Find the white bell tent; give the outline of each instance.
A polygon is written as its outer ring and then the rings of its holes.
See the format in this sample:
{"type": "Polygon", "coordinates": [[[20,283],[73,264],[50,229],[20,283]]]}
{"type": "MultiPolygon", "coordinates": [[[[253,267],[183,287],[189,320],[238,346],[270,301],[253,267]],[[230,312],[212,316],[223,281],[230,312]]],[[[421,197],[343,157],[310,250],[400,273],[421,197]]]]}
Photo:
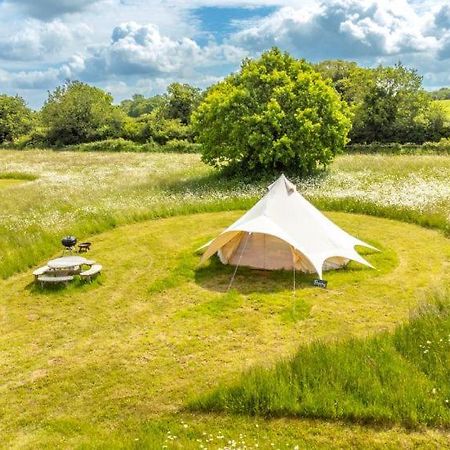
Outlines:
{"type": "Polygon", "coordinates": [[[318,274],[321,279],[323,271],[340,268],[352,260],[373,268],[374,267],[357,253],[354,246],[362,246],[375,250],[376,248],[350,235],[327,218],[301,195],[296,191],[296,186],[282,174],[275,183],[269,186],[267,194],[252,208],[211,242],[205,245],[207,248],[202,257],[202,263],[217,252],[222,263],[237,266],[245,266],[258,269],[275,270],[284,269],[318,274]]]}

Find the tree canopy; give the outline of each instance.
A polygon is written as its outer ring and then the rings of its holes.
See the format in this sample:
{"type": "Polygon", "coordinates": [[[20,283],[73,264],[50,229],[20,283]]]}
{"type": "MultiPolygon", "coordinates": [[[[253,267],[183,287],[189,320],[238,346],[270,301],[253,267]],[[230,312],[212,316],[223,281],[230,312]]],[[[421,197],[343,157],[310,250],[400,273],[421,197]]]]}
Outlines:
{"type": "Polygon", "coordinates": [[[184,124],[189,124],[191,114],[198,105],[201,98],[201,90],[188,84],[177,83],[173,83],[167,87],[167,100],[164,109],[164,116],[168,119],[177,119],[184,124]]]}
{"type": "Polygon", "coordinates": [[[193,115],[192,122],[203,149],[203,161],[217,167],[226,166],[235,170],[266,172],[270,173],[284,171],[302,175],[310,174],[319,166],[326,166],[345,145],[350,127],[350,113],[346,103],[340,100],[339,96],[330,84],[304,60],[297,60],[273,47],[256,60],[245,59],[239,72],[229,76],[209,89],[205,98],[193,115]]]}
{"type": "Polygon", "coordinates": [[[0,143],[22,147],[50,145],[60,146],[119,138],[143,144],[169,145],[173,148],[203,148],[203,159],[211,165],[249,171],[311,173],[317,166],[325,166],[346,143],[421,143],[450,137],[450,123],[446,111],[447,103],[432,100],[450,98],[450,88],[442,88],[431,93],[424,90],[421,76],[414,70],[400,64],[373,68],[360,67],[356,62],[341,60],[327,60],[312,65],[303,60],[297,60],[275,48],[255,60],[245,59],[238,73],[231,74],[223,81],[211,87],[205,92],[189,84],[176,82],[169,84],[165,92],[148,97],[138,93],[115,106],[111,95],[103,90],[79,81],[68,82],[52,91],[40,111],[32,112],[21,97],[0,95],[0,143]],[[203,146],[192,145],[196,138],[203,146]]]}
{"type": "Polygon", "coordinates": [[[118,107],[112,105],[113,100],[111,95],[100,89],[78,81],[73,81],[56,88],[49,96],[41,111],[41,119],[47,130],[47,141],[52,144],[73,144],[98,140],[119,135],[122,127],[122,123],[124,119],[123,114],[118,107]]]}
{"type": "Polygon", "coordinates": [[[431,91],[430,94],[433,99],[440,100],[446,100],[450,99],[450,87],[444,87],[437,90],[431,91]]]}
{"type": "Polygon", "coordinates": [[[407,68],[400,63],[392,67],[362,68],[351,62],[335,60],[337,61],[326,61],[315,65],[324,77],[330,79],[343,100],[351,105],[353,113],[352,128],[349,135],[352,142],[410,142],[421,143],[427,140],[437,140],[444,134],[444,115],[437,105],[432,105],[432,97],[422,88],[422,77],[413,69],[407,68]]]}
{"type": "Polygon", "coordinates": [[[140,94],[134,94],[131,99],[123,100],[120,104],[121,109],[125,112],[128,116],[136,118],[146,114],[150,113],[156,109],[161,108],[164,104],[166,100],[164,95],[158,95],[151,97],[147,98],[140,94]]]}
{"type": "Polygon", "coordinates": [[[20,96],[14,96],[0,95],[0,143],[7,141],[12,141],[18,137],[28,132],[32,126],[32,112],[26,105],[25,101],[20,96]]]}

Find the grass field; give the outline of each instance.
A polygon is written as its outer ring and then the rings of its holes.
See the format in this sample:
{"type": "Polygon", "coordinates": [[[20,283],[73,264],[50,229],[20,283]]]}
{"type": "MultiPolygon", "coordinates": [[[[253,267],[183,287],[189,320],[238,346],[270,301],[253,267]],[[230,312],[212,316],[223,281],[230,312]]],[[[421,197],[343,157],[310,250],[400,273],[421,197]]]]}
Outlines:
{"type": "MultiPolygon", "coordinates": [[[[33,181],[9,188],[2,197],[0,216],[0,250],[0,267],[0,278],[33,266],[39,261],[58,250],[60,236],[71,233],[81,238],[127,223],[160,217],[197,212],[249,208],[265,190],[270,180],[263,180],[258,184],[225,180],[215,176],[212,170],[201,163],[198,155],[121,153],[117,154],[34,151],[0,151],[0,173],[12,173],[38,177],[33,181]]],[[[388,217],[432,227],[450,232],[450,160],[448,156],[431,155],[423,156],[350,155],[339,157],[323,177],[299,183],[299,190],[322,209],[341,210],[388,217]]]]}
{"type": "Polygon", "coordinates": [[[342,340],[332,343],[315,342],[300,348],[295,356],[277,363],[273,368],[255,367],[245,373],[236,385],[222,386],[206,396],[202,396],[191,403],[192,410],[234,413],[266,417],[307,417],[333,420],[340,419],[359,423],[382,424],[400,423],[408,427],[426,425],[450,428],[450,294],[443,291],[434,301],[420,307],[411,317],[408,323],[398,328],[395,333],[383,333],[363,339],[342,340]]]}
{"type": "Polygon", "coordinates": [[[401,428],[394,419],[389,426],[368,427],[350,423],[304,419],[273,419],[192,413],[184,408],[190,401],[222,384],[237,383],[243,370],[263,365],[269,369],[304,345],[319,341],[325,343],[389,332],[408,318],[408,311],[427,297],[430,288],[448,284],[450,248],[444,233],[450,229],[450,156],[345,156],[338,158],[325,176],[300,183],[299,189],[321,207],[390,217],[425,225],[435,230],[387,219],[335,212],[328,213],[342,227],[382,249],[381,253],[364,254],[377,268],[376,272],[353,265],[347,270],[328,274],[329,290],[312,289],[310,276],[299,277],[294,300],[291,274],[240,270],[231,292],[225,292],[232,270],[213,261],[199,269],[194,250],[239,216],[240,211],[218,211],[248,208],[264,191],[268,181],[253,185],[220,179],[199,161],[198,155],[60,153],[44,151],[0,151],[0,172],[30,181],[3,187],[0,196],[0,334],[0,435],[4,446],[10,448],[188,448],[231,448],[235,447],[260,448],[410,448],[417,447],[446,448],[450,440],[449,430],[427,429],[412,431],[401,428]],[[40,290],[33,285],[30,268],[58,253],[60,237],[68,232],[94,241],[92,256],[105,266],[104,274],[91,285],[73,285],[65,289],[40,290]]]}
{"type": "Polygon", "coordinates": [[[1,179],[0,177],[0,189],[5,189],[25,182],[24,180],[16,179],[1,179]]]}
{"type": "Polygon", "coordinates": [[[4,189],[29,181],[36,179],[33,175],[23,173],[7,172],[0,172],[0,189],[4,189]]]}
{"type": "MultiPolygon", "coordinates": [[[[226,417],[213,422],[204,416],[176,413],[188,400],[221,382],[235,380],[241,369],[262,363],[271,365],[281,357],[292,354],[301,343],[371,334],[392,329],[408,317],[408,312],[425,294],[428,288],[448,278],[449,243],[439,232],[388,220],[333,212],[330,217],[350,232],[379,246],[383,252],[365,255],[377,267],[376,271],[353,265],[347,270],[327,274],[331,289],[322,290],[311,287],[312,276],[298,276],[295,302],[292,296],[291,274],[240,270],[231,293],[224,293],[233,269],[212,263],[197,269],[198,257],[192,251],[237,217],[237,211],[165,219],[121,227],[95,237],[92,256],[106,267],[103,277],[91,285],[73,285],[66,289],[41,290],[33,285],[30,273],[20,274],[0,282],[2,321],[0,372],[4,381],[0,402],[1,420],[0,433],[6,446],[26,447],[88,444],[93,446],[107,443],[112,429],[118,442],[129,443],[149,430],[146,439],[159,439],[153,429],[163,426],[177,436],[181,421],[207,434],[224,431],[238,439],[242,422],[252,440],[258,438],[253,419],[241,419],[233,426],[226,417]]],[[[273,428],[276,445],[301,438],[304,431],[264,424],[273,428]]],[[[340,425],[336,425],[321,437],[330,446],[340,425]]],[[[358,429],[358,439],[373,434],[373,430],[358,429]]]]}

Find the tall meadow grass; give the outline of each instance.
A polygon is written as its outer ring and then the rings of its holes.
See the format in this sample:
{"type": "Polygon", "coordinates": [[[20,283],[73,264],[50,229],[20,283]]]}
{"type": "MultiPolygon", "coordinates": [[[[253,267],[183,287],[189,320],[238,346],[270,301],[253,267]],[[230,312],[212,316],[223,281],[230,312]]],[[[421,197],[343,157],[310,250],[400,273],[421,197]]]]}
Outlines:
{"type": "MultiPolygon", "coordinates": [[[[60,248],[59,239],[66,234],[74,234],[81,239],[126,223],[180,214],[249,208],[265,191],[270,180],[251,181],[226,179],[201,163],[199,155],[170,153],[117,153],[34,150],[24,151],[1,150],[0,155],[0,174],[7,174],[12,178],[27,177],[28,182],[0,190],[0,277],[4,278],[33,266],[56,252],[60,248]]],[[[336,159],[329,171],[309,180],[295,180],[299,191],[320,208],[370,214],[411,222],[449,232],[450,216],[450,156],[434,155],[411,156],[403,155],[345,155],[336,159]]]]}
{"type": "Polygon", "coordinates": [[[243,374],[240,380],[233,386],[221,386],[211,393],[192,401],[188,407],[192,410],[207,412],[223,412],[268,417],[280,417],[285,416],[343,420],[360,423],[389,424],[397,423],[409,427],[423,425],[450,427],[450,296],[448,291],[442,293],[429,303],[422,305],[412,316],[409,322],[397,328],[394,334],[386,333],[364,339],[355,339],[333,343],[317,342],[300,348],[294,357],[280,362],[274,367],[256,367],[243,374]]]}

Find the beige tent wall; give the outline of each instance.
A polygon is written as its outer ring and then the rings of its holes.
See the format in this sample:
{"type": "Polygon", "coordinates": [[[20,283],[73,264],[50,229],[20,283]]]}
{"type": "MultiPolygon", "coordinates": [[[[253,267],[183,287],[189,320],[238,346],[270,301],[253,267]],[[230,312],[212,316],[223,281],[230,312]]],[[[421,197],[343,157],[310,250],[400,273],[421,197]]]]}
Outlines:
{"type": "MultiPolygon", "coordinates": [[[[273,270],[292,270],[294,262],[296,270],[308,273],[314,273],[315,269],[309,260],[302,254],[284,241],[274,236],[263,233],[251,233],[240,232],[219,249],[218,255],[222,263],[226,264],[244,266],[258,269],[273,270]]],[[[348,259],[341,257],[333,257],[326,260],[324,264],[324,270],[331,270],[339,268],[348,263],[348,259]]]]}
{"type": "Polygon", "coordinates": [[[218,254],[220,259],[223,264],[229,264],[229,262],[239,245],[243,237],[247,236],[247,233],[243,232],[238,232],[235,236],[219,249],[218,254]]]}
{"type": "MultiPolygon", "coordinates": [[[[246,233],[241,238],[237,247],[228,260],[230,265],[237,265],[270,270],[287,269],[292,269],[293,263],[292,253],[290,245],[280,239],[273,236],[262,233],[254,233],[250,234],[246,233]]],[[[233,243],[231,242],[225,246],[225,252],[228,245],[233,243]]]]}
{"type": "Polygon", "coordinates": [[[291,247],[291,251],[292,251],[295,263],[295,267],[297,271],[308,273],[315,273],[316,271],[314,267],[310,261],[303,254],[297,250],[291,247]]]}
{"type": "Polygon", "coordinates": [[[294,258],[297,271],[314,272],[314,269],[310,262],[300,253],[296,251],[293,253],[292,247],[284,241],[274,236],[263,233],[241,233],[232,239],[220,249],[218,253],[222,263],[226,264],[237,265],[260,269],[271,270],[292,270],[294,258]]]}

